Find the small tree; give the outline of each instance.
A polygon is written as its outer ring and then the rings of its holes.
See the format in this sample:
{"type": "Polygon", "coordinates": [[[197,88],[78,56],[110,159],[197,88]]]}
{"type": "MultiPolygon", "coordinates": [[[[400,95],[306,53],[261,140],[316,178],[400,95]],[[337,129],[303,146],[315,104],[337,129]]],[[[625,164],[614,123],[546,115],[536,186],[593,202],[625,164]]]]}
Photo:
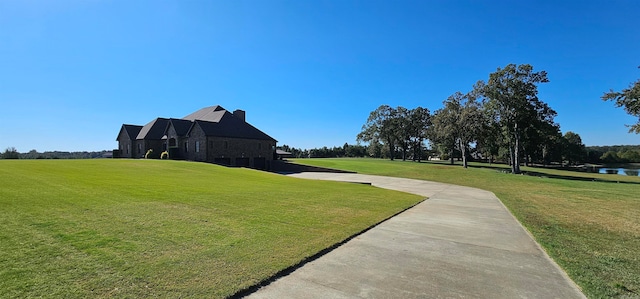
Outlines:
{"type": "Polygon", "coordinates": [[[19,153],[16,149],[15,147],[10,147],[6,149],[2,155],[2,158],[5,159],[19,159],[20,157],[19,153]]]}

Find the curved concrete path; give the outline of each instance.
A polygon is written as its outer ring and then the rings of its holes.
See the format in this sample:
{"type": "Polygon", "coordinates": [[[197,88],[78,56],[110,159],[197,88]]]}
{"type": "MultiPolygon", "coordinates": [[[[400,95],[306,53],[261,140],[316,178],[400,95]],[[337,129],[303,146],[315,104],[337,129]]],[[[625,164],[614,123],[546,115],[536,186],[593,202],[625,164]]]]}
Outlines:
{"type": "Polygon", "coordinates": [[[291,176],[302,178],[370,183],[374,186],[417,194],[429,199],[375,227],[334,250],[251,294],[247,298],[586,298],[579,289],[547,255],[493,193],[484,190],[426,181],[355,174],[313,173],[298,173],[291,176]]]}

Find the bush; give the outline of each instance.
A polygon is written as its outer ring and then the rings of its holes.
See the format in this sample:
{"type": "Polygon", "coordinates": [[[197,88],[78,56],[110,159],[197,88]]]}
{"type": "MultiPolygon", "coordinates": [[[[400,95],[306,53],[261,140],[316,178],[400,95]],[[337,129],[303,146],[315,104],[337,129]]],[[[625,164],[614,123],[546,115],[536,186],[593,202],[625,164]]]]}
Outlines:
{"type": "Polygon", "coordinates": [[[161,159],[163,159],[164,160],[169,158],[169,154],[168,151],[165,151],[161,153],[160,158],[161,159]]]}
{"type": "Polygon", "coordinates": [[[156,159],[159,157],[155,155],[153,149],[149,149],[146,153],[145,155],[145,159],[156,159]]]}

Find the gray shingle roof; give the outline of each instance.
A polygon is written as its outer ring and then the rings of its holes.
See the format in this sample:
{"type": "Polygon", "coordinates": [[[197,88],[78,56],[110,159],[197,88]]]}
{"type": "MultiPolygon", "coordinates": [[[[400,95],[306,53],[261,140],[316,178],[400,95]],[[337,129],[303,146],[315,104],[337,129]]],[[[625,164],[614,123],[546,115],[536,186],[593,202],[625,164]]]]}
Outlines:
{"type": "Polygon", "coordinates": [[[142,127],[136,139],[141,140],[141,139],[148,140],[161,140],[165,133],[169,120],[165,118],[157,118],[142,127]]]}
{"type": "Polygon", "coordinates": [[[195,112],[184,117],[183,119],[193,121],[197,120],[201,120],[213,122],[219,122],[221,118],[222,118],[226,111],[223,107],[217,105],[203,108],[195,112]]]}
{"type": "Polygon", "coordinates": [[[157,118],[143,126],[123,125],[129,136],[136,136],[130,139],[144,140],[160,140],[167,137],[165,136],[170,124],[174,127],[178,136],[188,136],[195,125],[199,125],[207,136],[226,137],[276,141],[276,140],[238,117],[220,106],[217,105],[203,108],[180,119],[157,118]]]}
{"type": "MultiPolygon", "coordinates": [[[[136,140],[136,138],[140,131],[143,127],[142,126],[134,125],[123,124],[121,130],[125,130],[126,133],[131,140],[136,140]]],[[[118,140],[118,138],[115,139],[118,140]]]]}
{"type": "Polygon", "coordinates": [[[224,112],[217,122],[202,120],[195,120],[196,125],[200,126],[204,132],[206,136],[238,138],[265,140],[276,141],[276,140],[248,123],[240,119],[231,113],[225,110],[224,112]]]}
{"type": "Polygon", "coordinates": [[[175,130],[177,135],[182,137],[187,135],[193,124],[193,121],[184,119],[178,119],[170,118],[165,131],[165,135],[170,125],[174,127],[175,130]]]}

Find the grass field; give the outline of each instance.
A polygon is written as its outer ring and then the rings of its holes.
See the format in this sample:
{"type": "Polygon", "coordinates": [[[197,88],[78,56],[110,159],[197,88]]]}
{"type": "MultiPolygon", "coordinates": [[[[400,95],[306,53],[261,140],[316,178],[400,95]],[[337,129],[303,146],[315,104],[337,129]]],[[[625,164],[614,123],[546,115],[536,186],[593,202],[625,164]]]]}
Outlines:
{"type": "Polygon", "coordinates": [[[422,163],[368,159],[298,159],[297,163],[355,171],[361,173],[421,179],[480,188],[494,192],[554,259],[583,290],[589,298],[640,298],[640,178],[614,175],[584,173],[523,167],[523,171],[536,175],[511,175],[503,172],[506,166],[480,164],[473,163],[470,169],[439,163],[422,163]]]}
{"type": "Polygon", "coordinates": [[[420,201],[421,197],[355,184],[301,180],[247,169],[228,168],[202,163],[150,160],[0,160],[0,298],[31,297],[60,298],[139,298],[143,297],[220,298],[231,295],[305,259],[420,201]]]}

